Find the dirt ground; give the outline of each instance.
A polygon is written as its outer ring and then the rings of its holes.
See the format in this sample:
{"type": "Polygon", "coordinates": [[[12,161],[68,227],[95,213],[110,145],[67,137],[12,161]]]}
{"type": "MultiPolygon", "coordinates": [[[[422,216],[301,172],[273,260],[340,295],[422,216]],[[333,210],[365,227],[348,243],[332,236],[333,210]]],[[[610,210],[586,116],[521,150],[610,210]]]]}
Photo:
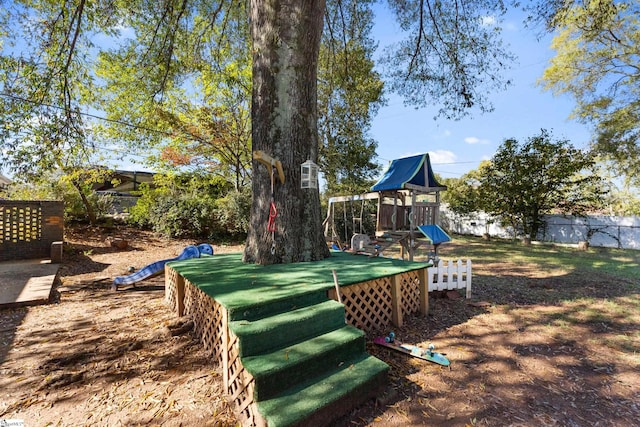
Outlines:
{"type": "MultiPolygon", "coordinates": [[[[532,265],[510,264],[508,259],[499,264],[474,263],[474,299],[431,298],[428,318],[410,317],[395,333],[401,340],[425,346],[432,342],[452,360],[451,370],[369,344],[368,351],[391,365],[389,386],[377,396],[335,423],[340,426],[490,426],[501,425],[526,426],[637,426],[640,418],[640,280],[618,279],[596,274],[550,274],[532,265]],[[568,299],[553,296],[559,286],[576,297],[568,299]]],[[[126,274],[129,267],[140,268],[152,262],[176,256],[188,244],[201,242],[169,240],[136,230],[75,227],[67,231],[64,259],[55,291],[55,303],[45,306],[0,311],[0,420],[23,419],[26,426],[231,426],[239,424],[222,390],[221,372],[210,360],[182,322],[164,305],[164,279],[160,275],[136,287],[126,286],[115,293],[109,290],[114,276],[126,274]],[[109,244],[113,238],[128,240],[128,249],[117,249],[109,244]]],[[[216,253],[238,251],[240,247],[214,246],[216,253]]]]}

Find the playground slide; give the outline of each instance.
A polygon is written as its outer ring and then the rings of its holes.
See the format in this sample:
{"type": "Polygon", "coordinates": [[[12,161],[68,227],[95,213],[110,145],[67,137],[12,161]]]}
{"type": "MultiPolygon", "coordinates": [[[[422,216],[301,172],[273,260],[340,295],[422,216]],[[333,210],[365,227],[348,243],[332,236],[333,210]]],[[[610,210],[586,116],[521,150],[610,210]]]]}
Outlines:
{"type": "Polygon", "coordinates": [[[124,285],[136,283],[163,272],[164,271],[164,267],[167,262],[183,260],[193,258],[198,258],[202,256],[213,255],[213,247],[210,245],[205,243],[197,246],[191,245],[187,246],[178,257],[170,259],[161,260],[148,265],[138,271],[126,276],[119,276],[115,278],[112,287],[113,290],[117,290],[117,285],[124,285]]]}

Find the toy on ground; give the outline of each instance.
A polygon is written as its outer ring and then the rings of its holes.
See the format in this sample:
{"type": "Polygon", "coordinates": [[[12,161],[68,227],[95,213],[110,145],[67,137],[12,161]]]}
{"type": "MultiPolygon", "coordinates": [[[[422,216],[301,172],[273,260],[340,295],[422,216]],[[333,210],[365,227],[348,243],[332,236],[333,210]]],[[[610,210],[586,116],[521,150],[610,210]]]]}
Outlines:
{"type": "Polygon", "coordinates": [[[431,343],[427,349],[412,345],[403,343],[396,341],[394,332],[390,332],[387,336],[374,338],[374,343],[418,358],[444,366],[450,367],[450,361],[442,353],[434,352],[435,346],[431,343]]]}
{"type": "Polygon", "coordinates": [[[213,247],[208,244],[204,243],[197,246],[193,245],[187,246],[178,257],[164,260],[157,261],[144,267],[138,271],[126,276],[119,276],[115,278],[112,286],[112,290],[116,291],[119,285],[123,285],[134,284],[143,280],[161,273],[164,271],[164,267],[167,262],[176,261],[213,255],[213,247]]]}

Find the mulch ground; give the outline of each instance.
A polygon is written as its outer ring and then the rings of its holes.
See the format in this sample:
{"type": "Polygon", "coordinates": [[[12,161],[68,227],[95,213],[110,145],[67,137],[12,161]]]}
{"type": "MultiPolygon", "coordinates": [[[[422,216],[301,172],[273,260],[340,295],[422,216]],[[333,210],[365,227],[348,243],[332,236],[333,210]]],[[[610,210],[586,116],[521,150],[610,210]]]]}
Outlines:
{"type": "MultiPolygon", "coordinates": [[[[507,259],[499,265],[474,261],[473,300],[431,297],[429,317],[407,317],[405,326],[393,330],[400,340],[427,347],[431,342],[452,361],[451,370],[371,344],[366,348],[391,366],[389,386],[377,396],[335,423],[341,426],[438,426],[493,425],[636,426],[640,417],[640,280],[613,278],[604,274],[544,271],[534,265],[513,265],[507,259]]],[[[201,242],[162,239],[151,233],[127,229],[104,229],[75,227],[67,231],[64,262],[57,282],[55,304],[0,312],[0,419],[24,419],[29,426],[193,425],[229,426],[238,424],[222,390],[221,372],[192,336],[185,319],[177,319],[164,303],[164,278],[156,277],[135,288],[128,286],[113,294],[110,289],[112,278],[155,261],[175,257],[188,244],[201,242]],[[111,245],[117,239],[128,241],[124,250],[111,245]]],[[[214,246],[218,253],[241,248],[214,246]]],[[[369,342],[378,334],[387,334],[388,329],[370,333],[369,342]]]]}

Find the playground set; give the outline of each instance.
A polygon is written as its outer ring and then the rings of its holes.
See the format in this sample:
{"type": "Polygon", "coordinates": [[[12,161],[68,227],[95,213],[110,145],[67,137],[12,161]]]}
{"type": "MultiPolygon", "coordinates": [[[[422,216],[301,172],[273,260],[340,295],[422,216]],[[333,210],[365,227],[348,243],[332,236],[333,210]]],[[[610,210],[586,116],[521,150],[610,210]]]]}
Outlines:
{"type": "Polygon", "coordinates": [[[447,189],[436,180],[431,167],[429,155],[424,154],[393,160],[382,178],[372,187],[371,192],[365,194],[333,197],[329,199],[326,219],[324,221],[325,236],[334,249],[349,250],[355,253],[367,254],[377,256],[393,245],[400,245],[400,252],[403,259],[408,256],[409,261],[413,261],[416,249],[423,245],[431,244],[433,248],[430,258],[436,260],[439,245],[451,240],[449,236],[439,225],[440,192],[447,189]],[[367,220],[365,205],[376,202],[375,217],[375,231],[371,235],[365,232],[367,220]],[[336,207],[340,204],[342,208],[342,226],[344,233],[337,228],[336,207]],[[349,210],[351,214],[351,231],[348,222],[349,210]],[[354,205],[359,204],[359,209],[354,205]]]}
{"type": "MultiPolygon", "coordinates": [[[[390,325],[401,327],[407,315],[427,316],[429,306],[429,287],[443,285],[443,281],[434,284],[433,263],[413,262],[414,248],[428,240],[435,248],[450,238],[437,226],[440,191],[446,189],[436,181],[431,171],[428,154],[393,161],[385,176],[366,195],[332,199],[325,228],[336,235],[331,213],[336,203],[376,199],[378,203],[376,235],[372,238],[361,232],[351,237],[351,251],[335,250],[328,259],[305,263],[262,265],[243,263],[241,254],[221,254],[208,257],[199,250],[197,256],[161,261],[165,272],[165,300],[178,316],[188,316],[193,320],[195,333],[213,359],[222,367],[224,387],[244,426],[330,425],[333,421],[376,393],[387,382],[388,365],[365,352],[366,335],[390,325]],[[393,243],[398,243],[409,256],[409,261],[378,256],[393,243]],[[435,196],[434,202],[421,200],[424,195],[435,196]],[[371,256],[354,256],[363,253],[371,256]]],[[[272,194],[285,179],[280,162],[261,152],[254,152],[254,159],[269,168],[272,194]]],[[[306,162],[302,166],[303,188],[314,188],[314,164],[306,162]]],[[[275,241],[277,208],[272,197],[267,231],[275,241]]],[[[430,349],[420,352],[421,357],[445,365],[445,359],[430,349]]],[[[466,274],[451,274],[470,287],[470,264],[466,274]]],[[[116,279],[120,282],[138,280],[136,274],[116,279]]],[[[156,264],[141,275],[159,270],[156,264]]]]}

